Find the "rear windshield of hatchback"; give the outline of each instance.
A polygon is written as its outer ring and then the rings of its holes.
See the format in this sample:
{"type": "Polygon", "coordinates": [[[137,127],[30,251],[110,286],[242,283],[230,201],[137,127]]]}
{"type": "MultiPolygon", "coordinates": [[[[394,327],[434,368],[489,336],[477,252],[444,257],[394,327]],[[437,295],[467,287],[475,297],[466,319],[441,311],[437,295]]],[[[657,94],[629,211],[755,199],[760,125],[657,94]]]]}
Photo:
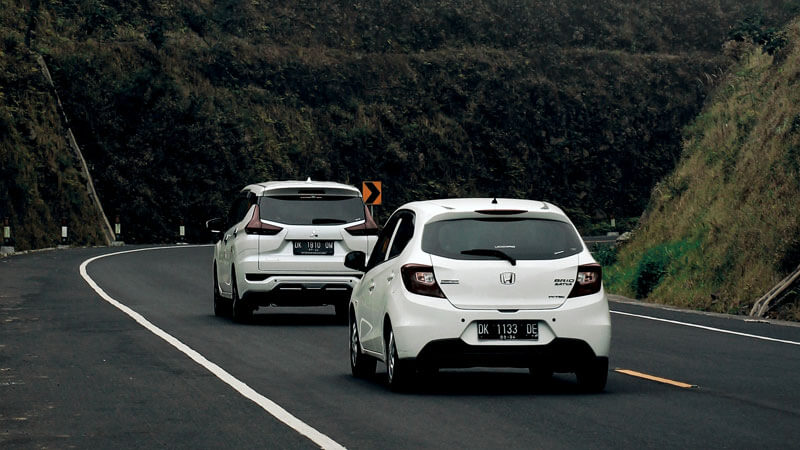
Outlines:
{"type": "Polygon", "coordinates": [[[497,259],[497,251],[517,260],[552,260],[579,254],[583,249],[582,240],[570,224],[554,220],[515,218],[471,218],[440,221],[427,224],[424,228],[422,239],[422,249],[427,253],[452,259],[471,260],[482,260],[497,259]],[[464,254],[464,251],[474,254],[464,254]]]}
{"type": "Polygon", "coordinates": [[[365,220],[365,208],[360,197],[346,196],[296,195],[287,195],[283,196],[267,196],[259,198],[260,219],[291,225],[335,225],[351,223],[365,220]]]}

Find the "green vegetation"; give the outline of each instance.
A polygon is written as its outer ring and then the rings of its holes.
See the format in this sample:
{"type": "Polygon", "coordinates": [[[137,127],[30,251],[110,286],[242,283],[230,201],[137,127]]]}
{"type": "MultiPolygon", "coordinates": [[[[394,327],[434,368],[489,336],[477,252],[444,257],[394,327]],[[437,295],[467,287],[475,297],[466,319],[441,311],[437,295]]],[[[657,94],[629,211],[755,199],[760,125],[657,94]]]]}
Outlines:
{"type": "Polygon", "coordinates": [[[23,32],[26,16],[22,14],[7,14],[7,3],[2,1],[2,14],[0,24],[0,163],[0,220],[8,217],[12,230],[13,245],[19,250],[50,247],[60,244],[62,219],[67,221],[74,245],[96,245],[104,242],[99,219],[90,202],[84,186],[86,182],[78,168],[78,162],[67,145],[66,132],[56,108],[56,102],[47,83],[34,59],[25,49],[23,32]]]}
{"type": "MultiPolygon", "coordinates": [[[[653,301],[718,312],[747,313],[753,302],[800,264],[800,217],[796,213],[800,191],[800,28],[800,22],[796,21],[779,33],[786,38],[780,49],[767,49],[749,42],[741,52],[740,62],[722,81],[704,111],[684,130],[684,154],[675,171],[658,184],[652,193],[650,202],[633,239],[618,251],[618,263],[607,271],[606,283],[612,291],[653,301]]],[[[773,317],[800,320],[797,288],[783,299],[782,306],[771,313],[773,317]]]]}
{"type": "MultiPolygon", "coordinates": [[[[721,50],[733,26],[749,19],[764,30],[779,26],[798,9],[799,0],[766,0],[755,8],[748,2],[730,0],[596,1],[429,0],[415,1],[311,1],[287,2],[248,0],[147,2],[99,0],[0,0],[3,33],[17,42],[3,51],[22,63],[5,65],[3,78],[24,72],[32,81],[37,77],[28,48],[46,57],[72,127],[93,169],[98,192],[110,217],[121,216],[126,242],[171,241],[183,219],[191,240],[207,240],[202,221],[224,212],[229,195],[246,182],[273,179],[329,179],[357,184],[366,179],[383,180],[385,206],[379,209],[379,219],[407,200],[437,197],[491,195],[545,199],[565,207],[581,228],[588,229],[599,218],[640,216],[654,183],[670,172],[681,154],[681,128],[699,112],[704,99],[733,60],[721,50]]],[[[27,154],[23,168],[4,164],[4,181],[41,163],[31,142],[3,145],[17,159],[27,154]]],[[[6,206],[22,197],[47,204],[43,194],[13,185],[0,205],[21,224],[28,205],[6,206]]],[[[16,125],[0,130],[6,142],[31,120],[9,111],[16,125]]],[[[63,129],[54,115],[43,131],[56,146],[63,129]]],[[[2,87],[18,97],[28,87],[4,82],[2,87]]],[[[39,111],[51,107],[44,100],[24,106],[39,111]]]]}

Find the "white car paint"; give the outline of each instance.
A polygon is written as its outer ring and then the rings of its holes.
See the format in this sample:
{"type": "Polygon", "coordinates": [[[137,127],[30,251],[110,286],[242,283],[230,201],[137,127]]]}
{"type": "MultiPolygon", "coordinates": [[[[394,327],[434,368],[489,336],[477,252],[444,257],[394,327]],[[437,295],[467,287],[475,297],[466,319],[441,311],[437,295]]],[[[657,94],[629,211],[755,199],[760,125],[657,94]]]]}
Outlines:
{"type": "MultiPolygon", "coordinates": [[[[277,181],[247,185],[232,203],[225,228],[214,247],[214,263],[217,279],[217,288],[222,299],[233,300],[233,287],[235,282],[238,296],[254,307],[275,304],[291,305],[293,301],[285,297],[295,291],[307,294],[297,296],[298,305],[315,304],[326,304],[326,296],[317,294],[342,292],[345,296],[358,281],[362,274],[343,265],[344,256],[350,251],[357,250],[369,253],[376,239],[377,229],[363,204],[360,191],[352,186],[333,182],[309,181],[277,181]],[[357,202],[363,210],[339,223],[294,223],[290,208],[271,210],[265,213],[259,210],[267,205],[263,201],[299,201],[300,197],[312,202],[324,198],[344,198],[354,207],[357,202]],[[332,254],[295,254],[293,247],[297,242],[311,242],[333,245],[332,254]],[[369,227],[368,234],[356,232],[369,227]],[[266,213],[272,220],[263,219],[266,213]]],[[[325,220],[329,213],[322,204],[312,214],[319,214],[320,220],[325,220]]]]}
{"type": "MultiPolygon", "coordinates": [[[[577,231],[562,210],[551,204],[528,200],[496,199],[449,199],[408,203],[398,209],[388,221],[373,252],[373,260],[351,295],[351,319],[357,326],[360,351],[385,363],[387,359],[387,328],[393,329],[399,358],[409,361],[418,361],[425,349],[437,342],[464,344],[470,349],[516,347],[526,350],[535,347],[543,348],[551,344],[566,348],[589,348],[592,357],[607,360],[610,348],[611,328],[607,298],[600,282],[596,293],[568,298],[577,282],[579,266],[599,267],[580,238],[577,231]],[[556,221],[559,229],[569,228],[575,237],[565,257],[559,256],[564,250],[555,249],[547,259],[519,259],[513,264],[507,260],[480,255],[475,259],[437,255],[424,250],[423,239],[427,224],[458,219],[476,219],[493,226],[501,221],[556,221]],[[510,320],[532,321],[538,324],[538,340],[478,340],[477,321],[506,321],[510,320]],[[411,264],[431,266],[436,282],[444,298],[410,292],[403,280],[402,267],[411,264]],[[414,218],[413,235],[402,249],[396,248],[401,219],[392,231],[392,222],[399,213],[414,218]],[[387,238],[389,243],[385,258],[376,258],[387,238]],[[391,250],[400,252],[390,256],[391,250]]],[[[495,247],[515,252],[519,243],[504,243],[501,234],[495,247]]],[[[568,372],[581,366],[578,360],[572,365],[559,365],[568,372]]],[[[446,230],[450,238],[461,231],[458,225],[446,230]]],[[[437,361],[425,360],[435,365],[437,361]]]]}

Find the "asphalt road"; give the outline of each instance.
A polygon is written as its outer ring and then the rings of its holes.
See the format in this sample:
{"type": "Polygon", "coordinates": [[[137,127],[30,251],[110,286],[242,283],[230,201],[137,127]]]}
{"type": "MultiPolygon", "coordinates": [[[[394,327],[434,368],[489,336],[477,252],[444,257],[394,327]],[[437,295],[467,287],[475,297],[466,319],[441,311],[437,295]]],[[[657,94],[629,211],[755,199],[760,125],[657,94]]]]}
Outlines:
{"type": "Polygon", "coordinates": [[[165,334],[161,338],[99,295],[79,274],[80,265],[90,258],[126,249],[74,249],[0,258],[0,448],[317,448],[320,441],[349,448],[776,448],[797,448],[800,434],[800,326],[746,322],[743,318],[681,312],[631,303],[612,302],[613,338],[610,366],[693,385],[685,388],[611,371],[605,393],[590,395],[579,392],[572,375],[556,375],[550,385],[533,386],[524,370],[443,371],[409,394],[392,394],[383,385],[381,368],[373,380],[356,380],[349,375],[346,327],[333,322],[333,308],[261,309],[252,325],[238,325],[213,316],[211,304],[211,247],[177,247],[133,252],[100,258],[86,265],[86,273],[107,295],[165,334]]]}

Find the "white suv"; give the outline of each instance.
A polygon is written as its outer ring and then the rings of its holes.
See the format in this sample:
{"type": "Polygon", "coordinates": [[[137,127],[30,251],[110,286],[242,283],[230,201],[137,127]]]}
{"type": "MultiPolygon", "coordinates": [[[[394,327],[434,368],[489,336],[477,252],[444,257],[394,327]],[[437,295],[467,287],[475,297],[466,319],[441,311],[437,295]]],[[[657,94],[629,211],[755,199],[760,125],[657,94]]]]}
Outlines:
{"type": "Polygon", "coordinates": [[[590,391],[602,391],[606,385],[611,332],[609,309],[602,283],[602,272],[566,215],[553,204],[527,200],[493,199],[451,199],[408,203],[396,211],[386,223],[369,258],[361,251],[348,253],[344,265],[366,272],[352,293],[349,312],[351,369],[354,376],[363,377],[374,375],[377,359],[386,363],[388,385],[393,389],[401,388],[419,371],[429,372],[444,368],[489,367],[527,367],[537,380],[546,380],[555,372],[575,372],[579,385],[590,391]]]}
{"type": "Polygon", "coordinates": [[[346,322],[350,292],[363,273],[344,267],[345,254],[354,250],[369,253],[375,242],[378,229],[362,200],[360,191],[352,186],[338,183],[309,181],[282,181],[253,184],[243,188],[233,201],[226,219],[212,219],[205,224],[216,236],[213,265],[214,311],[216,315],[231,315],[235,321],[247,322],[259,306],[277,305],[294,306],[334,305],[338,319],[346,322]]]}

